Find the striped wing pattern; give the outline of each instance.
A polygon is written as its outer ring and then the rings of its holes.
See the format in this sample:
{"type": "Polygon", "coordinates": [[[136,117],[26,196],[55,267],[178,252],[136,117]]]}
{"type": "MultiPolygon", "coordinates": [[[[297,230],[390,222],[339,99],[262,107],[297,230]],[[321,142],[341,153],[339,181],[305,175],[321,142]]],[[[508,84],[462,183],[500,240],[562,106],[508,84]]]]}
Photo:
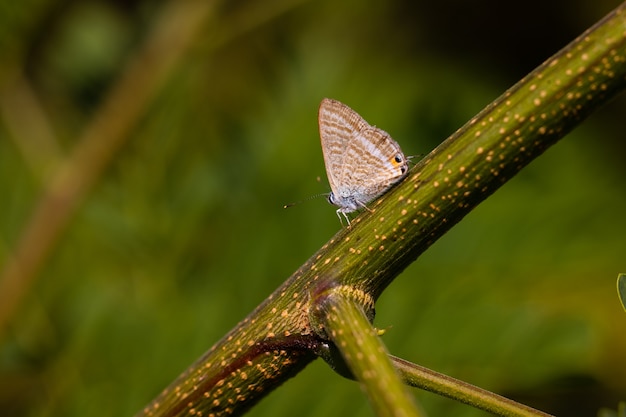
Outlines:
{"type": "Polygon", "coordinates": [[[340,208],[336,212],[344,215],[349,222],[346,214],[362,208],[366,208],[367,204],[384,193],[408,173],[408,162],[399,146],[385,131],[369,125],[360,115],[341,102],[330,99],[323,99],[319,111],[319,123],[321,142],[327,174],[331,189],[329,201],[340,208]]]}

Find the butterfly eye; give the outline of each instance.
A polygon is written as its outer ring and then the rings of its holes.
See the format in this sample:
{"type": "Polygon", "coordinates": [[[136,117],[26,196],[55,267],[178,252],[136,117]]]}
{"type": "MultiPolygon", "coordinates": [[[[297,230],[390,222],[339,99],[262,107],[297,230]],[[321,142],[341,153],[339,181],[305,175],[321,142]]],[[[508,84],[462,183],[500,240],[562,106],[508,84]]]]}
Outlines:
{"type": "Polygon", "coordinates": [[[399,154],[398,154],[394,157],[394,161],[398,164],[400,164],[403,160],[401,155],[399,154]]]}

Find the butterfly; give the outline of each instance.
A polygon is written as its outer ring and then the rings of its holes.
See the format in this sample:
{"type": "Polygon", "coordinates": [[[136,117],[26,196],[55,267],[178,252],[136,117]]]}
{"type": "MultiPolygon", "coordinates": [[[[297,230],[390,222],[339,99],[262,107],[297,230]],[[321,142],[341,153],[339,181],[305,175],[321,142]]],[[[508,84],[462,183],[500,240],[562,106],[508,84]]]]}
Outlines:
{"type": "Polygon", "coordinates": [[[367,209],[367,204],[383,194],[408,174],[408,161],[398,144],[385,131],[370,125],[358,114],[346,105],[338,101],[326,98],[321,101],[318,118],[322,148],[327,175],[331,189],[327,201],[340,208],[336,211],[341,223],[342,214],[350,226],[350,221],[347,214],[363,208],[367,209]]]}

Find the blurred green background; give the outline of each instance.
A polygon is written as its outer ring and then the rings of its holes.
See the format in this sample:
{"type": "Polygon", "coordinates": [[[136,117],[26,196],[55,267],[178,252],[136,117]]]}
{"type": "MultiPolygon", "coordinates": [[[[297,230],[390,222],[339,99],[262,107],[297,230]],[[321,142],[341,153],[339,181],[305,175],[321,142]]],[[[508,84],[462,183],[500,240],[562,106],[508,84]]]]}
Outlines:
{"type": "MultiPolygon", "coordinates": [[[[410,156],[426,154],[502,92],[620,3],[616,1],[397,1],[218,1],[175,69],[140,112],[125,143],[97,181],[12,316],[0,336],[0,416],[126,416],[133,415],[259,303],[341,227],[334,211],[321,197],[284,210],[282,205],[328,191],[317,129],[317,108],[323,96],[339,99],[358,111],[365,119],[389,132],[410,156]]],[[[400,276],[378,300],[376,326],[388,329],[384,337],[391,353],[562,416],[594,416],[599,407],[613,407],[626,397],[626,314],[621,310],[615,290],[616,274],[626,271],[625,98],[621,97],[604,107],[475,210],[400,276]]],[[[166,3],[143,1],[0,1],[0,271],[25,228],[56,161],[65,160],[125,67],[162,21],[166,3]]],[[[373,416],[357,384],[338,377],[322,361],[315,362],[252,409],[249,416],[373,416]]],[[[486,414],[431,394],[414,391],[429,415],[482,416],[486,414]]],[[[167,59],[176,52],[176,44],[154,51],[153,60],[167,59]]]]}

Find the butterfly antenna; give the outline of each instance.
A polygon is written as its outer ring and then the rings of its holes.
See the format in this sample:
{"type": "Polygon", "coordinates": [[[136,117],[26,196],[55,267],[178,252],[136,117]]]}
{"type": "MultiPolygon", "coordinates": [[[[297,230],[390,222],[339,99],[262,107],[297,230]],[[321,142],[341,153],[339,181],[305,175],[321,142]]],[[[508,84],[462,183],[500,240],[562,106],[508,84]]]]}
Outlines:
{"type": "Polygon", "coordinates": [[[317,194],[309,197],[305,199],[297,201],[297,202],[286,204],[282,207],[285,209],[289,208],[298,204],[300,204],[304,202],[312,200],[312,199],[324,196],[328,196],[328,193],[320,193],[322,194],[317,194]]]}
{"type": "Polygon", "coordinates": [[[415,155],[410,155],[405,157],[408,162],[412,165],[415,166],[417,161],[421,160],[425,155],[426,154],[419,154],[415,155]],[[415,162],[414,160],[415,158],[415,162]]]}

